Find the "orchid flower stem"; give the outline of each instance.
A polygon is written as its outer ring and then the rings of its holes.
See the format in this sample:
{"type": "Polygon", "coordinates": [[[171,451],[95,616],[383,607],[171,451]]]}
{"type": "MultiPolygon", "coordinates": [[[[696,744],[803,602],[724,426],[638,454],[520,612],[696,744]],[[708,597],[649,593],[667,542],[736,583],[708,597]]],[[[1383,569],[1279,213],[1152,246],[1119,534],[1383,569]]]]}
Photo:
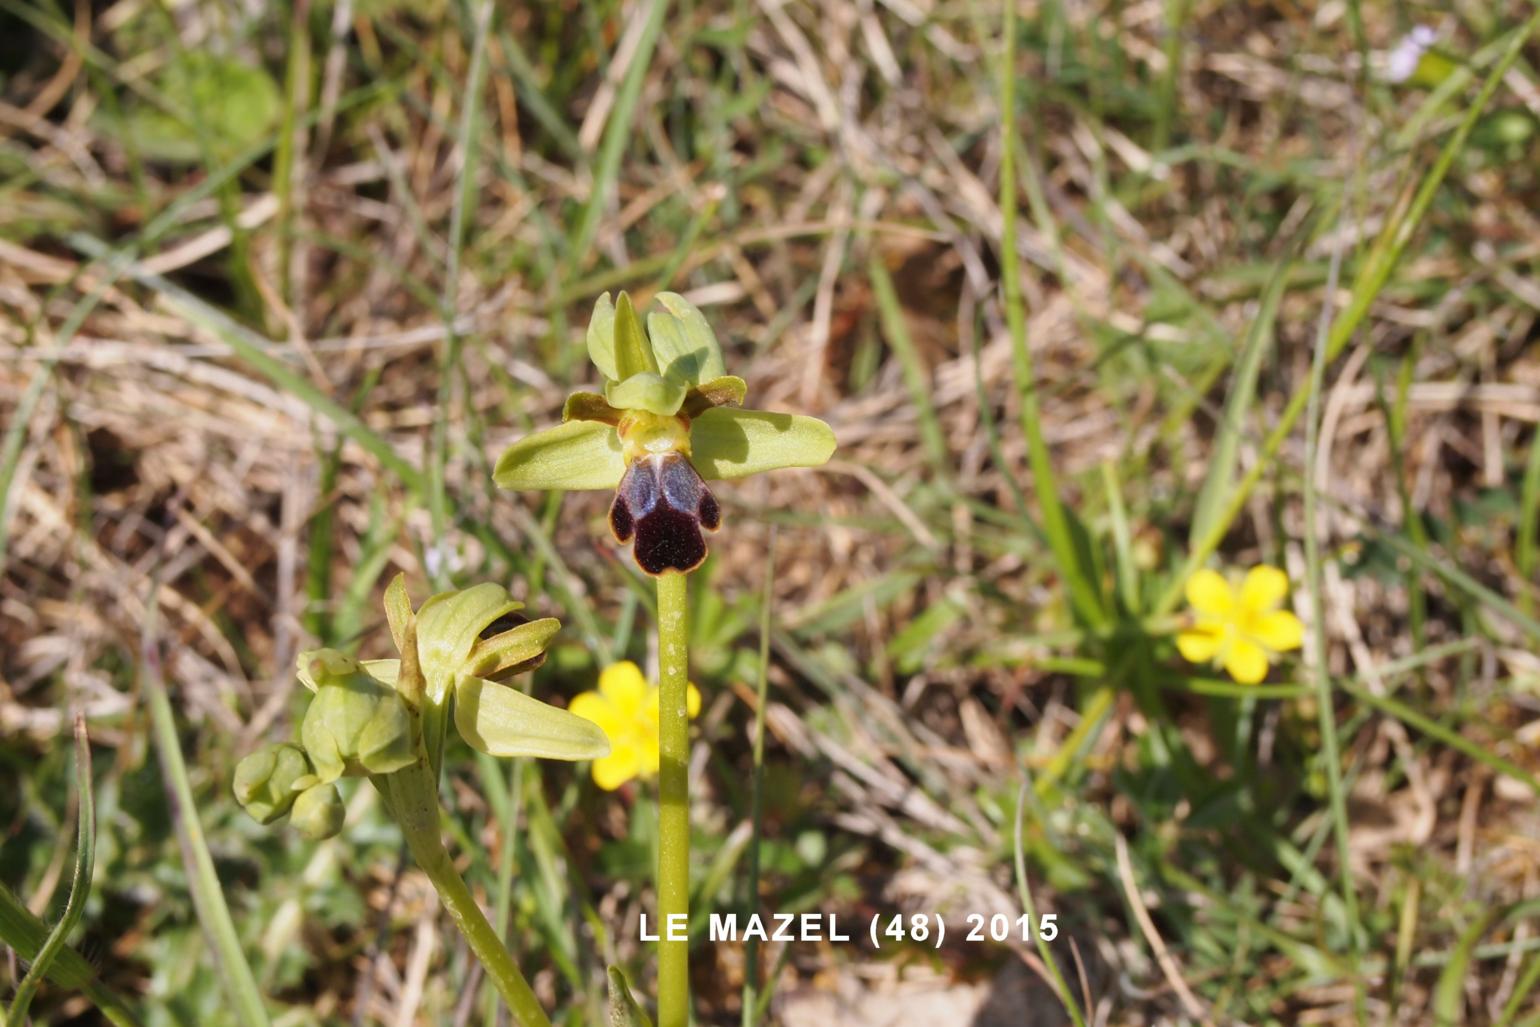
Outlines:
{"type": "Polygon", "coordinates": [[[662,930],[659,945],[658,981],[659,1027],[687,1027],[690,1017],[688,941],[670,939],[670,923],[688,923],[689,901],[688,710],[688,634],[687,579],[684,573],[668,572],[657,578],[660,677],[659,706],[660,775],[659,780],[658,918],[662,930]]]}
{"type": "Polygon", "coordinates": [[[521,1027],[550,1027],[549,1020],[529,984],[452,861],[442,839],[436,778],[424,761],[402,771],[376,778],[400,827],[413,857],[430,879],[440,899],[521,1027]]]}

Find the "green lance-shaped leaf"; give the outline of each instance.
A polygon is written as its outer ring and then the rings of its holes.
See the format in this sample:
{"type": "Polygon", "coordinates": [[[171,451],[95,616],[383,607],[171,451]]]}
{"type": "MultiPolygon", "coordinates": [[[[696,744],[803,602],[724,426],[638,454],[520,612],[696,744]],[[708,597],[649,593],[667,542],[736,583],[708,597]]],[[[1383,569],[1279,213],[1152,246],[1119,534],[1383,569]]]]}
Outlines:
{"type": "Polygon", "coordinates": [[[655,310],[648,315],[647,325],[653,351],[665,377],[689,387],[725,375],[725,369],[719,343],[704,316],[694,305],[677,293],[663,292],[655,298],[664,310],[655,310]]]}
{"type": "Polygon", "coordinates": [[[626,469],[618,433],[609,425],[593,421],[571,421],[558,426],[538,432],[514,444],[501,455],[494,470],[494,481],[500,488],[520,490],[611,490],[618,484],[626,469]]]}
{"type": "Polygon", "coordinates": [[[301,748],[290,743],[275,743],[254,751],[239,762],[234,775],[233,790],[238,802],[248,814],[260,824],[270,824],[288,813],[297,796],[296,782],[312,774],[310,762],[301,748]]]}
{"type": "Polygon", "coordinates": [[[828,460],[837,446],[833,430],[822,421],[808,416],[724,407],[717,407],[704,412],[691,422],[691,463],[706,479],[731,479],[780,468],[819,466],[828,460]]]}
{"type": "Polygon", "coordinates": [[[456,687],[455,721],[462,738],[475,749],[499,757],[532,757],[567,760],[585,760],[602,758],[610,752],[610,744],[604,732],[593,722],[535,699],[514,688],[474,677],[460,679],[456,687]]]}
{"type": "Polygon", "coordinates": [[[621,291],[616,305],[615,314],[614,337],[616,380],[624,380],[634,375],[646,372],[659,374],[659,366],[651,346],[643,333],[641,323],[627,293],[621,291]]]}
{"type": "Polygon", "coordinates": [[[621,410],[644,410],[659,416],[668,417],[677,413],[683,405],[688,391],[687,386],[653,372],[639,372],[619,382],[607,382],[605,388],[605,399],[611,407],[621,410]]]}
{"type": "Polygon", "coordinates": [[[414,736],[414,722],[396,689],[368,673],[362,664],[335,650],[318,650],[301,654],[301,660],[316,685],[316,692],[301,724],[301,740],[319,782],[331,782],[344,775],[388,774],[410,765],[417,760],[420,739],[414,736]]]}

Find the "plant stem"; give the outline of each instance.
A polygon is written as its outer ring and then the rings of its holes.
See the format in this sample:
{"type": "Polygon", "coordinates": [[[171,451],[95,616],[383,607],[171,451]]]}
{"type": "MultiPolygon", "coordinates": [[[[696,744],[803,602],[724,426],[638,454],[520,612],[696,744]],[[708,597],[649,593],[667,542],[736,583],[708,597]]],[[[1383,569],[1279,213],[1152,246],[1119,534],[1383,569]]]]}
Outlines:
{"type": "Polygon", "coordinates": [[[444,845],[440,829],[436,780],[425,758],[413,767],[376,779],[386,794],[412,855],[434,885],[440,899],[506,1003],[516,1022],[525,1027],[550,1027],[550,1022],[529,984],[454,865],[444,845]]]}
{"type": "Polygon", "coordinates": [[[690,1009],[687,940],[669,938],[670,922],[688,923],[689,891],[688,725],[688,623],[686,574],[669,572],[657,577],[659,660],[660,664],[659,719],[660,774],[659,779],[659,847],[657,880],[660,934],[658,973],[659,1027],[688,1027],[690,1009]]]}

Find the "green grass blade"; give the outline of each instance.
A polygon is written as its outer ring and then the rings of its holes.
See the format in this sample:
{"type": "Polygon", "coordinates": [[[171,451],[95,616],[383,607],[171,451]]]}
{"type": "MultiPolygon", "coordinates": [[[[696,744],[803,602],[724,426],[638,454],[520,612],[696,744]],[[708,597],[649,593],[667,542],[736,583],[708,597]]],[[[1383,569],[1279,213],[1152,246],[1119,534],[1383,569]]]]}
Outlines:
{"type": "Polygon", "coordinates": [[[1013,354],[1013,370],[1021,401],[1020,421],[1027,443],[1034,488],[1042,513],[1042,526],[1060,572],[1068,586],[1074,608],[1081,618],[1093,625],[1103,625],[1108,618],[1087,559],[1083,559],[1061,500],[1052,462],[1042,431],[1034,368],[1026,333],[1025,305],[1021,287],[1015,166],[1016,147],[1015,103],[1016,5],[1007,3],[1004,24],[1004,52],[1001,68],[1000,112],[1002,145],[999,201],[1002,218],[1001,256],[1006,313],[1013,354]]]}
{"type": "Polygon", "coordinates": [[[140,667],[142,688],[150,711],[152,737],[162,769],[167,796],[196,913],[217,958],[219,973],[232,1005],[235,1019],[243,1027],[267,1027],[269,1021],[254,975],[242,949],[198,816],[196,803],[179,742],[175,720],[162,678],[160,654],[154,628],[154,601],[146,628],[140,667]]]}
{"type": "Polygon", "coordinates": [[[78,823],[76,863],[70,891],[63,914],[36,955],[30,968],[17,988],[8,1016],[9,1022],[21,1027],[27,1023],[27,1011],[39,985],[66,946],[68,937],[83,917],[91,888],[95,855],[95,820],[90,749],[83,715],[77,712],[74,720],[75,758],[78,801],[78,823]]]}
{"type": "MultiPolygon", "coordinates": [[[[135,264],[124,269],[127,276],[161,295],[167,304],[190,322],[212,333],[277,387],[300,400],[388,468],[409,488],[420,493],[426,480],[421,471],[395,451],[389,442],[374,432],[357,416],[339,404],[273,354],[270,342],[233,320],[222,312],[161,276],[144,271],[135,264]]],[[[72,232],[67,241],[81,252],[93,257],[106,257],[110,250],[97,239],[72,232]]]]}
{"type": "MultiPolygon", "coordinates": [[[[1497,88],[1540,21],[1540,10],[1514,31],[1474,101],[1424,177],[1410,205],[1388,221],[1353,286],[1348,306],[1334,319],[1326,347],[1326,362],[1335,360],[1360,325],[1394,269],[1452,165],[1497,88]]],[[[1153,611],[1158,615],[1171,612],[1180,603],[1185,582],[1217,548],[1230,526],[1304,411],[1310,393],[1301,392],[1292,397],[1264,444],[1259,459],[1237,486],[1220,517],[1200,541],[1195,542],[1181,571],[1171,582],[1153,611]]]]}
{"type": "MultiPolygon", "coordinates": [[[[771,636],[771,618],[774,575],[776,530],[772,527],[766,549],[764,582],[761,595],[760,634],[756,688],[756,705],[753,732],[753,748],[750,811],[752,830],[748,851],[746,902],[750,913],[758,912],[763,818],[763,772],[768,690],[768,665],[771,636]]],[[[742,1027],[755,1027],[762,1003],[757,999],[759,949],[758,938],[748,938],[745,943],[744,959],[745,963],[742,997],[742,1027]]],[[[766,986],[767,995],[772,989],[766,986]]]]}
{"type": "Polygon", "coordinates": [[[881,253],[876,247],[872,247],[868,264],[883,334],[898,360],[918,418],[921,438],[934,472],[940,481],[950,481],[952,459],[947,447],[945,434],[931,398],[933,390],[929,376],[910,335],[890,275],[882,261],[881,253]]]}
{"type": "MultiPolygon", "coordinates": [[[[1322,759],[1326,766],[1330,811],[1336,845],[1349,950],[1355,955],[1354,964],[1359,963],[1361,928],[1355,883],[1353,877],[1345,784],[1343,780],[1335,701],[1328,665],[1324,571],[1319,532],[1317,478],[1321,411],[1328,346],[1328,321],[1331,297],[1335,292],[1341,261],[1340,245],[1333,253],[1312,359],[1307,400],[1305,463],[1303,490],[1304,522],[1303,528],[1311,617],[1312,651],[1309,670],[1316,688],[1322,759]]],[[[1365,1016],[1365,990],[1362,976],[1353,974],[1356,1021],[1363,1023],[1365,1016]]]]}
{"type": "Polygon", "coordinates": [[[1221,421],[1215,434],[1213,447],[1208,456],[1208,471],[1197,500],[1188,544],[1195,544],[1207,534],[1218,520],[1233,488],[1240,447],[1251,408],[1255,399],[1257,381],[1264,358],[1271,348],[1275,339],[1273,328],[1281,299],[1294,261],[1287,257],[1277,264],[1264,292],[1256,317],[1252,323],[1236,363],[1221,421]]]}
{"type": "Polygon", "coordinates": [[[614,106],[611,110],[600,146],[588,199],[581,213],[570,250],[574,261],[581,261],[591,250],[605,206],[614,190],[625,145],[636,127],[633,117],[652,56],[663,27],[670,4],[668,0],[652,0],[638,44],[628,66],[614,106]]]}

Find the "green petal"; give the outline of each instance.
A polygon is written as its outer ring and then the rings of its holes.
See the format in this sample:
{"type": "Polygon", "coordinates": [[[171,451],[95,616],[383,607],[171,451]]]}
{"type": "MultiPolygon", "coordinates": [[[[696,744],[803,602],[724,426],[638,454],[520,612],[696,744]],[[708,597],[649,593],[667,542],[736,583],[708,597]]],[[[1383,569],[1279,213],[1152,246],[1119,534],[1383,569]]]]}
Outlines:
{"type": "Polygon", "coordinates": [[[688,387],[723,375],[725,371],[719,344],[703,314],[684,297],[672,292],[662,292],[655,298],[666,309],[648,314],[647,324],[653,350],[665,376],[688,387]]]}
{"type": "Polygon", "coordinates": [[[563,422],[576,421],[595,421],[611,425],[617,425],[622,412],[611,406],[601,394],[587,392],[577,392],[569,395],[564,405],[562,418],[563,422]]]}
{"type": "Polygon", "coordinates": [[[398,652],[402,651],[407,643],[408,631],[413,615],[410,598],[406,590],[404,573],[399,573],[387,588],[384,597],[384,606],[393,641],[398,652]]]}
{"type": "Polygon", "coordinates": [[[697,417],[706,410],[716,406],[741,406],[746,396],[746,382],[736,376],[724,375],[699,383],[687,396],[684,408],[686,415],[692,418],[697,417]]]}
{"type": "Polygon", "coordinates": [[[606,382],[605,397],[610,406],[623,410],[644,410],[666,418],[677,413],[683,404],[687,393],[685,386],[650,372],[634,374],[620,382],[606,382]]]}
{"type": "Polygon", "coordinates": [[[609,490],[617,486],[625,469],[619,438],[613,427],[594,421],[573,421],[534,434],[516,443],[501,455],[494,470],[494,481],[499,487],[511,489],[609,490]]]}
{"type": "Polygon", "coordinates": [[[554,618],[543,618],[518,625],[489,638],[478,638],[472,648],[465,671],[473,676],[501,681],[506,680],[502,673],[539,659],[550,642],[560,630],[560,622],[554,618]]]}
{"type": "Polygon", "coordinates": [[[833,430],[822,421],[808,416],[724,407],[715,407],[704,412],[691,423],[692,463],[704,478],[729,479],[781,468],[818,466],[826,462],[837,446],[833,430]]]}
{"type": "Polygon", "coordinates": [[[614,330],[615,368],[618,373],[610,377],[614,380],[624,380],[642,372],[658,373],[659,369],[655,356],[642,331],[641,322],[637,316],[627,293],[621,291],[616,308],[614,330]]]}
{"type": "Polygon", "coordinates": [[[606,379],[615,380],[620,377],[616,367],[615,344],[615,309],[609,293],[605,291],[596,302],[587,329],[587,347],[591,361],[606,379]]]}
{"type": "Polygon", "coordinates": [[[529,756],[552,759],[575,760],[597,759],[610,753],[610,744],[602,730],[592,722],[537,700],[513,688],[473,677],[462,679],[456,688],[455,721],[461,735],[473,748],[494,756],[507,757],[529,756]]]}

